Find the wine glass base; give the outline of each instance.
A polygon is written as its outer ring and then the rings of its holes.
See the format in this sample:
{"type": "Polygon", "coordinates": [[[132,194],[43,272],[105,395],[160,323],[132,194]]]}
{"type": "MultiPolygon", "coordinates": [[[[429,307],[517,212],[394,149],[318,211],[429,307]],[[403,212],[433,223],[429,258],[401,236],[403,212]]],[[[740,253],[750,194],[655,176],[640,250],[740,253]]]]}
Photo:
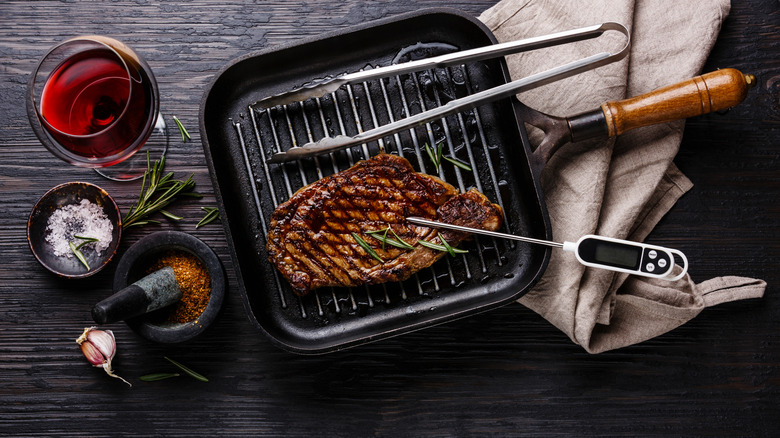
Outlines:
{"type": "Polygon", "coordinates": [[[94,171],[105,178],[116,181],[132,181],[141,178],[147,170],[147,153],[151,163],[152,162],[159,160],[164,156],[167,151],[169,142],[169,137],[167,125],[162,115],[158,113],[158,118],[152,133],[142,148],[141,148],[131,157],[115,165],[101,168],[95,168],[94,171]]]}

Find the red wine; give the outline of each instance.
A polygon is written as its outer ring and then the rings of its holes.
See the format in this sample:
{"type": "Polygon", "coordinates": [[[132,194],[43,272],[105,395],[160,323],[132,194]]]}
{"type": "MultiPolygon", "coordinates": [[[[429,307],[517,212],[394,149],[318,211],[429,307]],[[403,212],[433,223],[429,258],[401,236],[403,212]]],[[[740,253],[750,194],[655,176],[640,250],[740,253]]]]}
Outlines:
{"type": "Polygon", "coordinates": [[[95,49],[79,53],[65,60],[48,77],[41,95],[40,113],[52,129],[46,129],[58,142],[73,153],[87,158],[102,158],[118,154],[116,163],[142,145],[153,127],[153,94],[151,82],[143,70],[133,70],[129,62],[130,74],[115,52],[107,49],[95,49]]]}

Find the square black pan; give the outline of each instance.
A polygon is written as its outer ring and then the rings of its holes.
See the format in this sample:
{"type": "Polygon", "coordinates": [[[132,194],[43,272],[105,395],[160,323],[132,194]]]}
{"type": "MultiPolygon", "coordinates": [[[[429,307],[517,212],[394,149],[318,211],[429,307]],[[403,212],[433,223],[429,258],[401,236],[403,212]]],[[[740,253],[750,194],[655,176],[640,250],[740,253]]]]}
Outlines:
{"type": "MultiPolygon", "coordinates": [[[[462,50],[496,43],[489,29],[472,17],[452,9],[431,9],[392,17],[288,45],[266,49],[236,59],[219,72],[204,94],[199,115],[203,146],[238,280],[241,297],[251,321],[279,346],[292,352],[308,354],[324,353],[412,331],[504,305],[520,297],[539,279],[549,261],[549,248],[478,238],[462,245],[470,254],[455,258],[447,257],[406,282],[360,288],[319,290],[301,298],[294,295],[286,281],[268,261],[265,246],[266,223],[277,203],[285,201],[291,192],[318,178],[349,166],[344,150],[330,158],[321,156],[319,174],[312,159],[280,165],[264,165],[263,156],[268,157],[274,146],[257,126],[266,123],[284,132],[279,109],[274,123],[268,115],[248,108],[258,99],[300,86],[314,79],[389,64],[398,53],[420,43],[462,50]]],[[[518,121],[509,98],[446,120],[384,142],[387,152],[403,154],[418,170],[432,172],[430,162],[419,147],[430,139],[436,142],[446,133],[459,155],[469,148],[477,168],[470,173],[444,165],[442,177],[459,188],[480,187],[488,198],[503,205],[506,219],[505,231],[549,240],[549,223],[523,125],[518,121]]],[[[388,123],[391,111],[398,118],[422,105],[405,86],[416,81],[418,96],[430,106],[452,97],[429,88],[435,81],[453,79],[451,93],[460,94],[467,81],[472,92],[505,83],[509,77],[503,58],[443,71],[438,71],[380,84],[388,99],[382,104],[378,82],[323,99],[322,107],[346,107],[356,100],[359,106],[373,100],[377,110],[372,116],[359,109],[353,121],[344,110],[346,133],[354,136],[358,119],[364,128],[372,127],[371,117],[379,118],[376,124],[388,123]],[[399,96],[406,90],[411,97],[404,103],[399,96]]],[[[291,148],[294,136],[299,145],[305,142],[307,133],[322,137],[326,129],[324,117],[307,119],[306,131],[291,128],[287,137],[281,134],[276,138],[279,148],[291,148]]],[[[353,148],[356,159],[378,152],[376,141],[365,149],[353,148]]],[[[297,104],[289,108],[295,125],[297,104]]]]}

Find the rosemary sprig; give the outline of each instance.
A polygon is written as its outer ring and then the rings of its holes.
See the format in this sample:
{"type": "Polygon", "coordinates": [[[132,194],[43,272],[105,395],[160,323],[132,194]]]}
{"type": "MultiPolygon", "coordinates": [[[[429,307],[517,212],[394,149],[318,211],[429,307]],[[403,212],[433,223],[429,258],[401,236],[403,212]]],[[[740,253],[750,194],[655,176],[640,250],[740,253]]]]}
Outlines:
{"type": "Polygon", "coordinates": [[[186,139],[191,139],[191,137],[187,130],[176,116],[172,116],[175,122],[179,129],[182,136],[182,142],[186,142],[186,139]]]}
{"type": "Polygon", "coordinates": [[[68,243],[71,250],[76,257],[86,268],[87,270],[91,269],[83,254],[80,250],[84,245],[95,242],[99,241],[99,239],[92,237],[79,236],[74,234],[74,238],[82,240],[82,242],[77,245],[74,242],[70,241],[68,243]]]}
{"type": "Polygon", "coordinates": [[[87,237],[76,235],[74,233],[74,237],[83,241],[76,246],[77,251],[78,250],[86,244],[99,241],[99,239],[92,237],[87,237]]]}
{"type": "Polygon", "coordinates": [[[438,174],[441,164],[443,149],[443,141],[437,145],[437,149],[435,153],[433,149],[429,146],[427,142],[423,145],[429,157],[433,163],[438,174]]]}
{"type": "Polygon", "coordinates": [[[194,378],[203,382],[208,382],[209,380],[204,376],[200,374],[180,363],[174,360],[164,356],[164,358],[177,367],[185,373],[194,378]]]}
{"type": "Polygon", "coordinates": [[[402,239],[396,234],[394,230],[390,229],[390,230],[395,237],[398,241],[400,243],[408,249],[413,249],[413,246],[409,244],[402,239]]]}
{"type": "Polygon", "coordinates": [[[444,156],[443,158],[451,163],[455,166],[470,172],[472,171],[472,168],[467,164],[453,157],[444,156]]]}
{"type": "Polygon", "coordinates": [[[196,229],[200,227],[210,223],[220,217],[219,209],[215,207],[201,207],[202,210],[206,211],[205,216],[200,220],[196,226],[196,229]]]}
{"type": "Polygon", "coordinates": [[[440,234],[439,238],[443,244],[437,244],[427,241],[423,240],[419,240],[416,242],[425,247],[436,250],[444,252],[448,252],[453,257],[457,254],[465,254],[469,251],[456,248],[453,247],[446,242],[440,234]]]}
{"type": "Polygon", "coordinates": [[[180,374],[176,373],[154,373],[146,375],[139,377],[140,380],[147,382],[157,381],[180,376],[180,374]]]}
{"type": "Polygon", "coordinates": [[[442,243],[442,244],[450,255],[450,256],[455,257],[456,255],[455,249],[439,234],[437,235],[442,243]]]}
{"type": "Polygon", "coordinates": [[[179,217],[166,212],[162,212],[164,208],[179,196],[188,196],[201,197],[201,195],[192,191],[196,185],[191,174],[186,181],[173,179],[173,171],[163,175],[163,171],[165,164],[165,156],[151,164],[148,151],[147,154],[147,170],[144,174],[138,202],[131,207],[123,219],[123,228],[159,223],[159,221],[148,219],[149,215],[159,211],[164,215],[178,221],[179,217]]]}
{"type": "MultiPolygon", "coordinates": [[[[382,239],[382,249],[384,252],[385,248],[385,244],[387,239],[387,234],[390,229],[389,225],[384,231],[382,239]]],[[[371,236],[374,237],[376,236],[371,236]]]]}
{"type": "MultiPolygon", "coordinates": [[[[396,247],[409,250],[414,248],[414,246],[400,238],[390,226],[383,229],[364,232],[374,238],[382,242],[382,249],[385,250],[385,244],[389,244],[396,247]],[[386,237],[388,233],[392,233],[395,239],[386,237]]],[[[418,243],[423,246],[432,249],[448,253],[454,257],[458,254],[465,254],[469,251],[456,248],[452,246],[439,233],[437,236],[442,244],[438,244],[423,240],[417,240],[415,245],[418,243]]],[[[363,249],[378,260],[383,261],[375,252],[364,240],[354,233],[351,234],[363,249]]]]}
{"type": "Polygon", "coordinates": [[[169,218],[170,219],[178,221],[183,219],[183,217],[179,216],[177,216],[165,210],[160,210],[160,213],[164,216],[169,218]]]}
{"type": "Polygon", "coordinates": [[[393,229],[389,226],[383,230],[378,230],[368,231],[365,233],[381,241],[383,245],[382,249],[384,250],[385,243],[404,249],[412,249],[415,247],[402,239],[396,234],[393,229]],[[388,231],[392,233],[395,239],[386,238],[388,231]],[[381,238],[377,235],[382,233],[381,238]]]}
{"type": "Polygon", "coordinates": [[[360,236],[353,232],[351,234],[355,240],[367,253],[380,262],[385,262],[360,236]]]}
{"type": "MultiPolygon", "coordinates": [[[[77,246],[71,241],[69,241],[68,244],[71,250],[77,259],[85,266],[88,271],[90,270],[90,267],[86,259],[77,246]]],[[[85,242],[83,243],[87,243],[89,242],[85,242]]]]}
{"type": "Polygon", "coordinates": [[[424,147],[428,156],[433,163],[435,167],[436,172],[438,173],[443,162],[442,160],[445,160],[462,169],[470,172],[472,169],[468,164],[454,157],[443,156],[443,149],[444,141],[438,143],[437,148],[435,152],[426,142],[424,145],[424,147]]]}

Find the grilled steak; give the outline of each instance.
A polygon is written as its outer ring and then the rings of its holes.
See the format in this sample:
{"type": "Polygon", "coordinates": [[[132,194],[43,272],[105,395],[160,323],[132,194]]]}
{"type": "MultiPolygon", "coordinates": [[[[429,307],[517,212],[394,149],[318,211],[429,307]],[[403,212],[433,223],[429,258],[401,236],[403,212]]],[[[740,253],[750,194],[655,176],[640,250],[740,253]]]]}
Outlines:
{"type": "Polygon", "coordinates": [[[405,217],[416,216],[455,224],[494,230],[500,227],[503,217],[502,209],[474,189],[462,194],[438,177],[417,173],[406,159],[394,155],[380,154],[375,157],[358,163],[346,170],[324,178],[300,189],[286,202],[278,206],[271,217],[267,243],[269,259],[289,281],[297,294],[304,295],[313,289],[326,286],[354,286],[406,280],[414,273],[430,265],[447,253],[416,244],[420,240],[442,245],[441,238],[453,247],[467,237],[467,233],[445,230],[440,231],[406,222],[405,217]],[[413,245],[414,249],[405,249],[381,243],[383,236],[413,245]],[[382,261],[370,254],[354,237],[352,232],[368,244],[382,261]],[[387,233],[367,233],[391,227],[387,233]]]}

